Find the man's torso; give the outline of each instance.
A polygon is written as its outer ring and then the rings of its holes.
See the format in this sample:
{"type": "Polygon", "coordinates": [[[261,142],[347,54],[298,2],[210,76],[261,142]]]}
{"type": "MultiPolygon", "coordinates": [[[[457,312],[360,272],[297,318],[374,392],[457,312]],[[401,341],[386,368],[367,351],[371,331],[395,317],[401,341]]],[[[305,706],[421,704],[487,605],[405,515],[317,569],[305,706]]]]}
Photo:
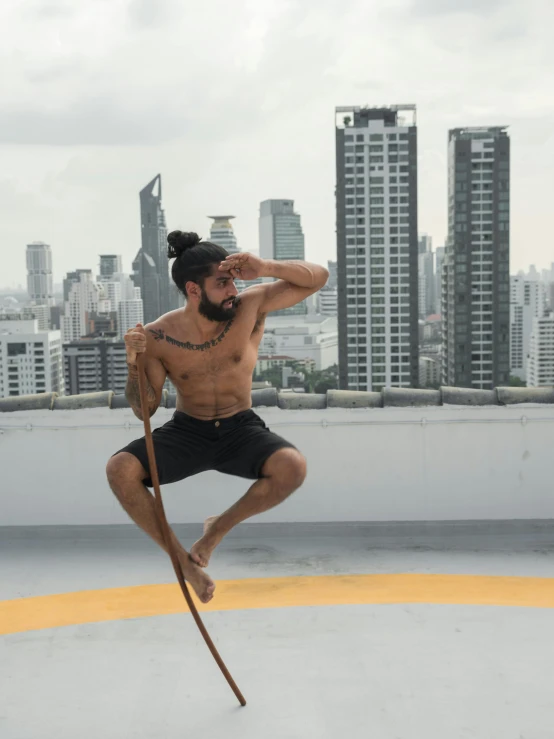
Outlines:
{"type": "Polygon", "coordinates": [[[234,318],[224,324],[211,341],[200,344],[192,343],[183,324],[182,311],[176,311],[166,314],[146,328],[148,337],[149,351],[161,361],[177,391],[177,409],[197,418],[204,419],[232,416],[251,407],[252,376],[257,361],[258,349],[264,330],[265,316],[258,314],[255,301],[243,296],[234,318]]]}

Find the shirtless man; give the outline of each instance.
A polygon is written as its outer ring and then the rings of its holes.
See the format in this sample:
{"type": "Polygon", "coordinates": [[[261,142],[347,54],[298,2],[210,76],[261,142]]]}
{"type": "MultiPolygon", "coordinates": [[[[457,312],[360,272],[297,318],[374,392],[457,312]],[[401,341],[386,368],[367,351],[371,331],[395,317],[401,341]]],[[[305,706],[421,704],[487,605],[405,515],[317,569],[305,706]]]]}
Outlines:
{"type": "MultiPolygon", "coordinates": [[[[270,312],[293,306],[324,286],[329,276],[326,268],[302,261],[263,260],[247,253],[229,255],[224,248],[199,239],[196,234],[174,231],[168,235],[168,258],[175,258],[172,267],[172,279],[186,297],[186,307],[167,313],[151,324],[130,329],[125,337],[128,368],[126,395],[136,416],[142,420],[138,383],[137,354],[146,352],[145,365],[150,416],[158,409],[167,375],[177,389],[177,409],[170,421],[153,431],[153,437],[160,484],[173,483],[210,469],[255,481],[245,495],[221,515],[207,518],[202,538],[193,545],[189,555],[171,530],[171,536],[185,576],[202,602],[207,603],[213,596],[215,585],[204,570],[214,549],[231,529],[244,520],[278,505],[303,483],[306,473],[306,460],[292,444],[269,430],[263,421],[251,408],[251,384],[266,315],[270,312]],[[234,279],[252,280],[258,277],[271,277],[277,280],[249,287],[238,295],[234,279]]],[[[129,516],[161,547],[167,551],[155,508],[155,499],[147,488],[152,486],[145,441],[143,436],[112,456],[106,467],[110,487],[129,516]]]]}

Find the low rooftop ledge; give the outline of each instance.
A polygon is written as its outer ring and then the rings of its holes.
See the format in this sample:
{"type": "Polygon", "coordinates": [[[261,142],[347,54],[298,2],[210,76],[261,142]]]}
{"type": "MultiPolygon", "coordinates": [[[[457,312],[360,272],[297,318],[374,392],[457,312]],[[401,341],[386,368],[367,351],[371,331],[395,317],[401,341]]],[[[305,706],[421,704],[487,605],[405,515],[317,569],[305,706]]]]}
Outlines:
{"type": "MultiPolygon", "coordinates": [[[[449,387],[445,386],[438,390],[399,388],[387,388],[379,392],[372,392],[341,390],[330,390],[323,394],[279,392],[274,388],[252,390],[252,407],[277,407],[288,410],[338,408],[370,408],[456,405],[461,406],[483,406],[528,404],[543,404],[554,405],[554,388],[548,387],[532,388],[510,387],[500,387],[490,390],[449,387]]],[[[125,395],[116,395],[112,390],[78,395],[60,396],[56,393],[50,393],[0,398],[0,412],[48,410],[77,410],[85,408],[107,407],[114,410],[130,407],[125,395]]],[[[160,407],[176,408],[176,395],[164,390],[160,407]]]]}

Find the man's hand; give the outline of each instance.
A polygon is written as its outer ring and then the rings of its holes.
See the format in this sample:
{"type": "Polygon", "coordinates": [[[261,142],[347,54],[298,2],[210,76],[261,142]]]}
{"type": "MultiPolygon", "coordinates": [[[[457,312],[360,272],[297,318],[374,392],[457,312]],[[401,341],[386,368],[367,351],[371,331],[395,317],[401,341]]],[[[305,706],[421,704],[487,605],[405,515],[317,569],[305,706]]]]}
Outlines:
{"type": "Polygon", "coordinates": [[[255,279],[259,277],[266,276],[267,270],[267,266],[266,261],[258,257],[248,253],[230,254],[219,266],[219,271],[227,271],[235,278],[247,281],[255,279]]]}
{"type": "Polygon", "coordinates": [[[137,355],[146,351],[146,333],[144,327],[139,322],[136,327],[128,330],[124,336],[124,340],[126,345],[127,363],[134,365],[137,361],[137,355]]]}

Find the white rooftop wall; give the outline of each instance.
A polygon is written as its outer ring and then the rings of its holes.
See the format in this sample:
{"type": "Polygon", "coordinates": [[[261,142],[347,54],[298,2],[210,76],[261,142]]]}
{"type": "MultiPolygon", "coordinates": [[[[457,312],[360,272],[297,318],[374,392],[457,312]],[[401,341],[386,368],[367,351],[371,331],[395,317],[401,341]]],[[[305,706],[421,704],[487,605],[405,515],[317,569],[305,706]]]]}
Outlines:
{"type": "MultiPolygon", "coordinates": [[[[304,410],[256,409],[273,430],[291,440],[308,458],[308,478],[301,490],[281,506],[259,517],[255,521],[291,522],[362,521],[412,521],[538,519],[554,519],[554,496],[552,492],[552,438],[554,430],[554,405],[510,407],[448,407],[304,410]]],[[[142,434],[142,425],[130,411],[95,408],[76,411],[44,411],[4,413],[0,415],[1,525],[114,524],[130,522],[108,488],[105,478],[105,463],[114,452],[142,434]]],[[[246,491],[248,481],[213,473],[206,473],[162,489],[170,522],[201,522],[206,516],[221,512],[246,491]]],[[[169,419],[173,411],[161,408],[152,419],[154,427],[169,419]]]]}

